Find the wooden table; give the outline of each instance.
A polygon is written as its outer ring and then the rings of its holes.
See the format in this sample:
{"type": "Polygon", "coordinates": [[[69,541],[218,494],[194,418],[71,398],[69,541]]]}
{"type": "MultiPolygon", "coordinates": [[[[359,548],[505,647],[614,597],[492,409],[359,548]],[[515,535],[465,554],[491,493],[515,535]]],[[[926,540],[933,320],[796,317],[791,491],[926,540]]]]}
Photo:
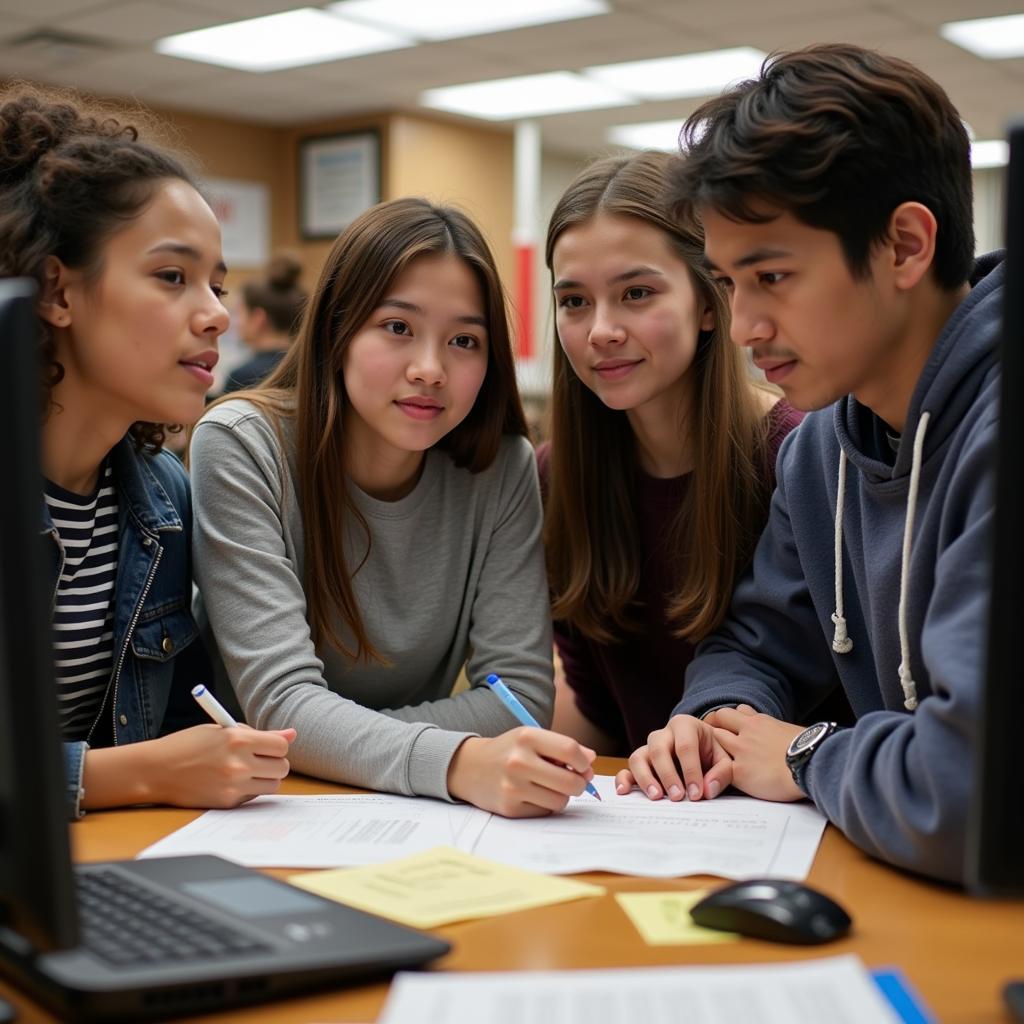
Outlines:
{"type": "MultiPolygon", "coordinates": [[[[602,874],[578,876],[607,887],[606,896],[448,926],[436,931],[453,944],[453,951],[436,965],[443,970],[509,970],[783,961],[854,952],[871,968],[899,966],[943,1024],[1007,1021],[999,995],[1005,980],[1024,977],[1024,904],[973,900],[955,890],[892,870],[866,857],[831,826],[826,831],[808,881],[846,906],[855,922],[851,937],[825,946],[794,948],[746,939],[734,944],[651,948],[644,943],[611,895],[617,891],[684,889],[708,885],[708,879],[661,880],[602,874]]],[[[165,808],[91,813],[71,828],[75,858],[80,861],[126,858],[196,817],[196,813],[165,808]]],[[[387,985],[378,983],[201,1017],[210,1024],[309,1024],[313,1022],[374,1022],[386,997],[387,985]]],[[[0,984],[0,992],[20,1009],[19,1024],[38,1024],[54,1020],[8,986],[0,984]]],[[[345,788],[297,776],[286,781],[283,791],[292,794],[345,792],[345,788]]],[[[600,758],[596,767],[600,774],[613,774],[622,763],[600,758]]]]}

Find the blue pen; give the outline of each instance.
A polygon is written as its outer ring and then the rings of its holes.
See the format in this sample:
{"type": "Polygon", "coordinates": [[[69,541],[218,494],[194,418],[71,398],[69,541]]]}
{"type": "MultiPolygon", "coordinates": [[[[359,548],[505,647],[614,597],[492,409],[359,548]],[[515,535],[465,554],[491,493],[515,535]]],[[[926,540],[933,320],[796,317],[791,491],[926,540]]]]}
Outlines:
{"type": "MultiPolygon", "coordinates": [[[[498,675],[492,673],[486,677],[486,682],[490,688],[502,701],[508,709],[521,724],[528,727],[541,728],[540,725],[507,686],[498,675]]],[[[600,801],[602,798],[591,782],[586,782],[586,791],[600,801]]],[[[570,767],[566,766],[571,771],[575,770],[570,767]]]]}

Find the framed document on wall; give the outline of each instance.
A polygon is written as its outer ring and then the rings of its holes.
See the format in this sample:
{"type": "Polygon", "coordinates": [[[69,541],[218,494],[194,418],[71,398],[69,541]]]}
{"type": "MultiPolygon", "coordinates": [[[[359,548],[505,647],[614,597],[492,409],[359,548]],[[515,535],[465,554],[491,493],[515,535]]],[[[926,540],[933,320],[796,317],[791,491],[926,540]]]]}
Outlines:
{"type": "Polygon", "coordinates": [[[303,138],[299,144],[299,214],[302,237],[309,240],[332,239],[357,216],[381,199],[380,135],[376,130],[303,138]]]}

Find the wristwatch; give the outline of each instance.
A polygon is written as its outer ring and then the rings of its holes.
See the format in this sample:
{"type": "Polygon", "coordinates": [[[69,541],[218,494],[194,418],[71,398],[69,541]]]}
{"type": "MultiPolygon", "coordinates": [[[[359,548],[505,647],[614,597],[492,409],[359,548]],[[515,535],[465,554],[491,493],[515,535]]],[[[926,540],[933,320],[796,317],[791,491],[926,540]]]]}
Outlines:
{"type": "Polygon", "coordinates": [[[796,736],[790,744],[786,752],[786,761],[795,783],[803,791],[802,775],[812,755],[826,739],[837,730],[837,722],[819,722],[809,727],[796,736]]]}

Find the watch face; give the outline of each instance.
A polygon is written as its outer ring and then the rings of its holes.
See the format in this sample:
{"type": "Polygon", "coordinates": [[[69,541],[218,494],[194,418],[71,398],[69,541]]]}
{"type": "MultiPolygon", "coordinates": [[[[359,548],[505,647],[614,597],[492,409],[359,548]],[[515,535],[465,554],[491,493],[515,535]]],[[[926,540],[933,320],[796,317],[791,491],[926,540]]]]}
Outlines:
{"type": "Polygon", "coordinates": [[[797,755],[812,745],[819,735],[829,728],[829,723],[825,722],[821,722],[808,727],[793,740],[788,751],[789,755],[797,755]]]}

